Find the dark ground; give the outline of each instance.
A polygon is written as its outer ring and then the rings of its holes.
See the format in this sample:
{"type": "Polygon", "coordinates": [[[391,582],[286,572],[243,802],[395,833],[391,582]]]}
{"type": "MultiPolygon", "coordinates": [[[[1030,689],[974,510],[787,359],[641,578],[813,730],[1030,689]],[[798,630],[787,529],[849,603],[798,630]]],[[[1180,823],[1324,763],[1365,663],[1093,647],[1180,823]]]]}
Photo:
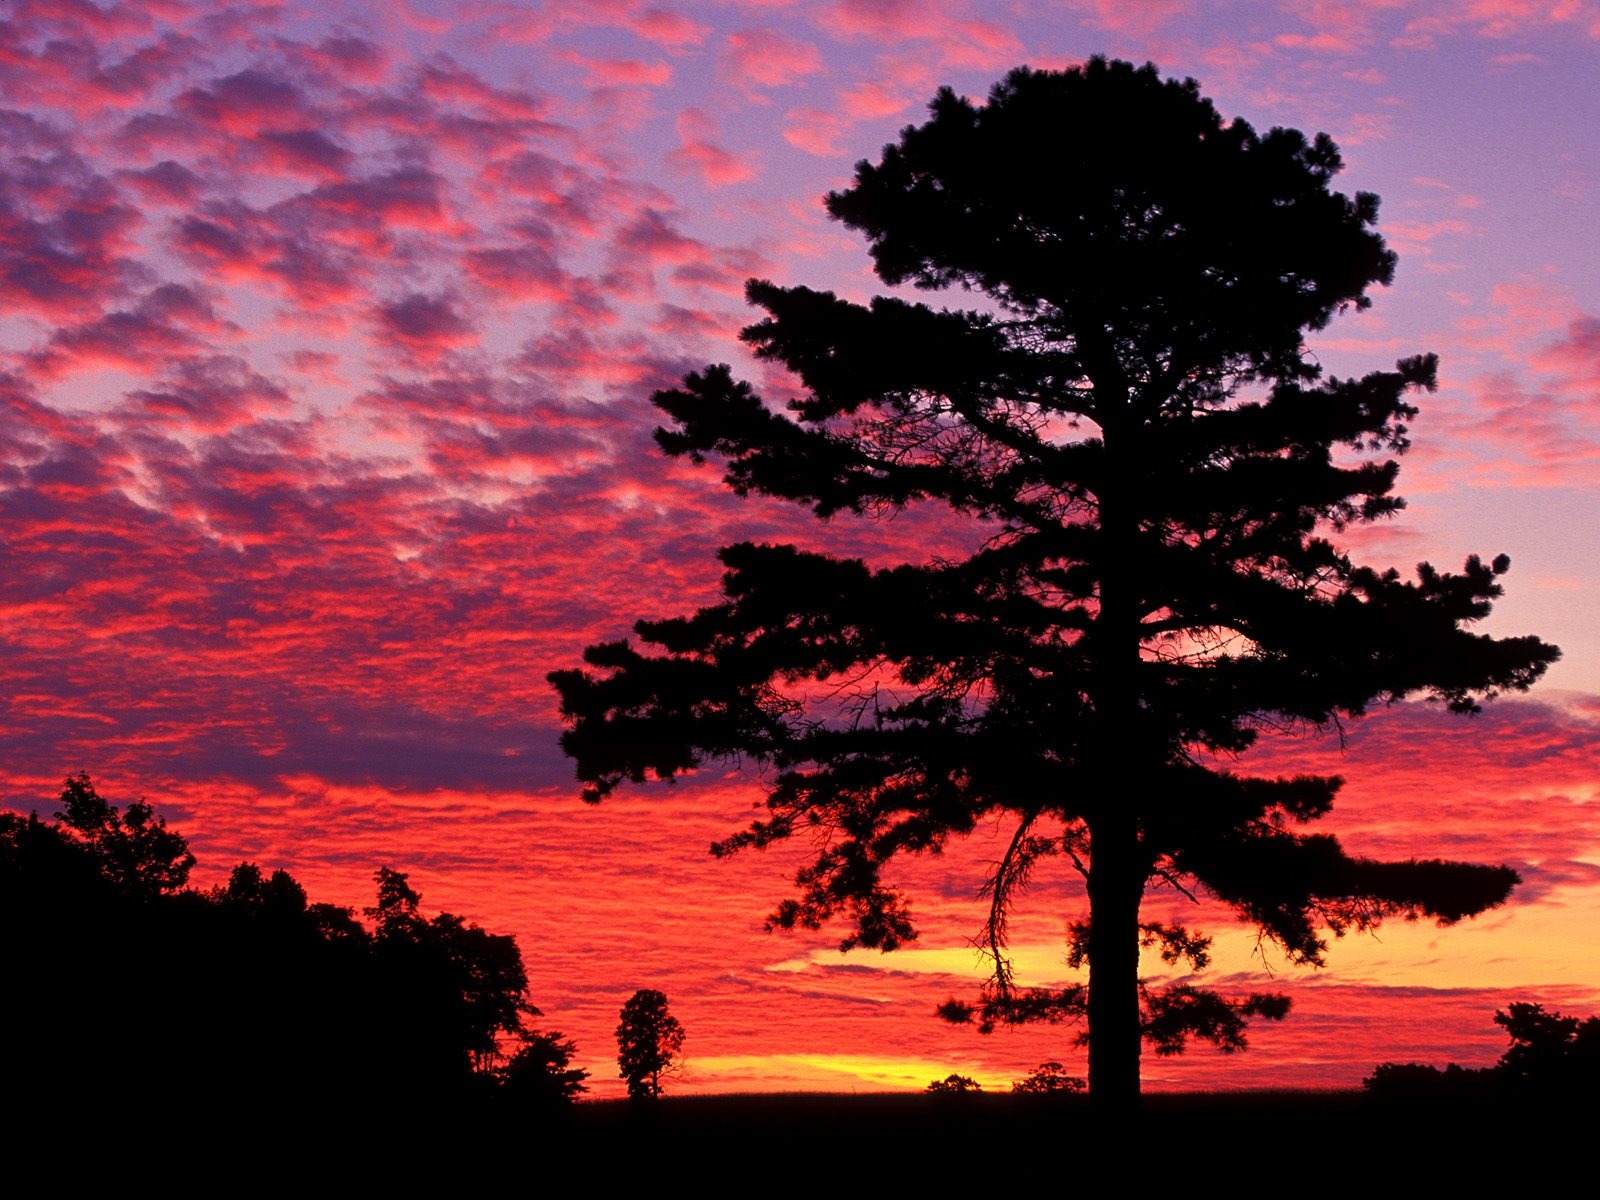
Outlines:
{"type": "Polygon", "coordinates": [[[11,1164],[46,1167],[40,1181],[123,1184],[142,1179],[165,1184],[162,1194],[278,1195],[306,1186],[393,1190],[394,1194],[610,1196],[618,1190],[697,1196],[1013,1195],[1038,1189],[1098,1197],[1150,1192],[1209,1195],[1446,1195],[1591,1195],[1600,1145],[1600,1112],[1595,1105],[1525,1106],[1374,1100],[1359,1092],[1232,1092],[1149,1095],[1137,1113],[1097,1114],[1083,1097],[780,1094],[668,1097],[651,1104],[595,1100],[552,1115],[431,1111],[400,1100],[385,1110],[314,1117],[286,1111],[248,1116],[226,1111],[60,1111],[9,1127],[11,1164]]]}

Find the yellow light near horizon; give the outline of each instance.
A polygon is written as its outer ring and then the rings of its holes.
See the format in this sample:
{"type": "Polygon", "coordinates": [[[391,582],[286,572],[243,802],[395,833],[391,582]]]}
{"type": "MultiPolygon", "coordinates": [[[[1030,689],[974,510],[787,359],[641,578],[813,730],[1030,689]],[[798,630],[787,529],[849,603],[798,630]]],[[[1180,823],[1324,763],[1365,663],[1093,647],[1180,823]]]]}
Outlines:
{"type": "Polygon", "coordinates": [[[809,1089],[825,1084],[826,1090],[899,1091],[923,1091],[931,1081],[943,1079],[953,1071],[974,1079],[989,1091],[1008,1091],[1012,1081],[976,1065],[907,1057],[880,1057],[857,1055],[800,1054],[763,1056],[755,1055],[703,1057],[692,1061],[696,1083],[713,1083],[727,1091],[809,1089]],[[758,1089],[740,1085],[743,1080],[761,1080],[764,1084],[758,1089]]]}
{"type": "MultiPolygon", "coordinates": [[[[1329,937],[1325,969],[1293,965],[1270,945],[1259,945],[1254,930],[1236,925],[1212,925],[1212,963],[1200,979],[1252,974],[1298,981],[1322,980],[1390,987],[1479,988],[1562,986],[1600,988],[1600,889],[1565,889],[1561,899],[1500,910],[1444,928],[1430,920],[1390,920],[1371,933],[1352,932],[1341,938],[1329,937]]],[[[979,984],[989,975],[988,960],[969,945],[906,948],[883,956],[820,949],[768,966],[769,971],[790,973],[834,967],[868,968],[901,973],[949,976],[979,984]]],[[[1015,944],[1006,951],[1021,986],[1054,986],[1087,981],[1087,973],[1066,967],[1062,943],[1036,942],[1015,944]]],[[[1148,949],[1141,956],[1141,974],[1154,980],[1184,975],[1148,949]]],[[[861,975],[852,971],[852,988],[862,988],[861,975]]]]}

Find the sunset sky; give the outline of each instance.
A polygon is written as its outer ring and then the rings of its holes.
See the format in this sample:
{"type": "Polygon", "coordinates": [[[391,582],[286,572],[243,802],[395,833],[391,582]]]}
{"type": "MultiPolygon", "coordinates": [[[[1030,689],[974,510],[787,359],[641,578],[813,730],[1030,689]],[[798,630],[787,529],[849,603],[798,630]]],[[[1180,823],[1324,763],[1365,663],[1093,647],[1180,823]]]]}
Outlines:
{"type": "MultiPolygon", "coordinates": [[[[661,988],[687,1031],[688,1071],[670,1090],[918,1088],[954,1069],[1002,1089],[1047,1057],[1083,1067],[1062,1029],[980,1035],[936,1019],[938,1002],[977,990],[978,885],[1010,830],[987,830],[943,859],[906,863],[902,876],[923,932],[912,950],[839,955],[840,930],[802,937],[762,931],[807,846],[714,862],[706,846],[749,821],[761,781],[719,771],[582,805],[546,672],[577,665],[583,646],[715,598],[720,544],[805,536],[880,562],[921,557],[951,534],[930,514],[833,522],[724,492],[716,474],[656,452],[650,391],[719,360],[781,395],[785,382],[738,352],[750,276],[866,297],[876,289],[862,239],[827,220],[820,198],[913,121],[941,84],[980,100],[1011,66],[1066,67],[1100,52],[1194,78],[1225,115],[1331,134],[1346,157],[1338,188],[1381,195],[1380,230],[1401,258],[1394,284],[1310,342],[1325,369],[1345,376],[1437,351],[1442,387],[1422,404],[1399,481],[1408,511],[1347,541],[1358,560],[1385,567],[1509,553],[1513,566],[1487,633],[1539,635],[1565,654],[1537,688],[1466,720],[1420,702],[1375,713],[1338,743],[1309,737],[1264,744],[1242,768],[1329,770],[1350,781],[1327,825],[1356,854],[1509,863],[1525,878],[1508,907],[1451,929],[1401,924],[1335,944],[1322,972],[1294,969],[1210,907],[1183,919],[1219,935],[1213,983],[1289,991],[1297,1008],[1242,1055],[1145,1059],[1146,1087],[1355,1085],[1379,1060],[1488,1063],[1504,1045],[1491,1014],[1515,998],[1587,1015],[1600,1001],[1600,0],[1084,0],[928,3],[900,0],[263,2],[0,0],[0,804],[52,814],[64,775],[87,770],[113,802],[147,798],[190,838],[206,885],[243,859],[290,870],[317,899],[366,905],[379,865],[407,871],[429,911],[444,907],[520,940],[544,1023],[574,1037],[599,1095],[617,1094],[612,1028],[634,988],[661,988]]],[[[1021,982],[1065,983],[1064,932],[1081,895],[1065,877],[1038,879],[1013,927],[1021,982]]]]}

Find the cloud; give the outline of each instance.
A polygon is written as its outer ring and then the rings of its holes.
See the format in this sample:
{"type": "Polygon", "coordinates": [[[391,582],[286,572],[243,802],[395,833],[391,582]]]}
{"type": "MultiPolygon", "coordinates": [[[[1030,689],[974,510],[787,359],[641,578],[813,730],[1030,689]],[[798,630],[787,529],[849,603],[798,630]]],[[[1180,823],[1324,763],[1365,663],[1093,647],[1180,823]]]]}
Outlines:
{"type": "Polygon", "coordinates": [[[216,355],[181,362],[156,388],[132,390],[127,397],[130,415],[192,432],[219,433],[243,424],[285,416],[292,400],[283,387],[251,369],[241,357],[216,355]]]}
{"type": "Polygon", "coordinates": [[[595,59],[569,52],[565,57],[584,71],[591,87],[662,87],[669,83],[672,77],[671,67],[664,60],[651,63],[630,59],[595,59]]]}
{"type": "Polygon", "coordinates": [[[823,72],[825,68],[821,54],[815,45],[774,29],[755,29],[731,32],[728,36],[723,61],[725,69],[735,85],[752,92],[795,84],[807,76],[823,72]]]}
{"type": "Polygon", "coordinates": [[[281,172],[301,175],[324,181],[342,180],[355,156],[318,130],[303,129],[281,132],[264,132],[253,139],[264,166],[281,172]]]}
{"type": "Polygon", "coordinates": [[[0,299],[10,308],[49,318],[80,319],[125,292],[133,273],[133,235],[142,223],[142,216],[111,179],[70,149],[57,132],[28,114],[0,114],[0,149],[5,153],[0,168],[0,299]]]}
{"type": "Polygon", "coordinates": [[[84,323],[59,325],[44,347],[29,357],[30,370],[39,379],[52,380],[74,371],[107,367],[132,370],[148,369],[199,352],[213,338],[234,328],[217,314],[209,298],[186,286],[168,283],[150,290],[130,308],[114,310],[84,323]]]}
{"type": "Polygon", "coordinates": [[[259,69],[247,69],[213,81],[209,86],[191,88],[178,97],[175,106],[179,114],[190,118],[202,126],[213,128],[232,137],[250,137],[265,132],[303,129],[316,124],[315,116],[299,86],[281,74],[259,69]]]}
{"type": "Polygon", "coordinates": [[[963,19],[950,10],[957,6],[942,7],[920,4],[912,0],[841,0],[822,12],[818,22],[834,36],[846,41],[863,40],[889,45],[910,41],[925,41],[942,66],[986,70],[1000,70],[1015,65],[1023,47],[1014,31],[996,22],[975,18],[963,19]]]}
{"type": "Polygon", "coordinates": [[[199,175],[182,164],[170,159],[164,159],[147,168],[122,172],[119,177],[134,188],[140,197],[148,204],[165,204],[185,208],[191,206],[201,193],[204,183],[199,175]]]}
{"type": "Polygon", "coordinates": [[[419,364],[432,365],[450,351],[475,344],[479,336],[455,299],[447,296],[411,293],[396,300],[379,304],[375,312],[374,338],[380,346],[398,350],[419,364]]]}
{"type": "Polygon", "coordinates": [[[703,109],[689,108],[679,113],[676,123],[680,146],[668,154],[668,161],[678,170],[698,174],[707,187],[717,188],[747,181],[755,177],[755,171],[749,163],[717,144],[715,124],[703,109]]]}

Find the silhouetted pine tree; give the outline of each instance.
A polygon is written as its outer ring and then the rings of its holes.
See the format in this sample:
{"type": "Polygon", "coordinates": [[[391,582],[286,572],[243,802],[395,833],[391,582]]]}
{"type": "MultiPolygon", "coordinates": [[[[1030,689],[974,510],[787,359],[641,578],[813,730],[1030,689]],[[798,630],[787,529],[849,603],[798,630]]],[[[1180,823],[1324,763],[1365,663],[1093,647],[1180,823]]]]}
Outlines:
{"type": "Polygon", "coordinates": [[[1493,639],[1465,628],[1488,613],[1509,561],[1471,558],[1457,575],[1422,565],[1414,579],[1358,565],[1335,545],[1340,531],[1396,513],[1395,478],[1417,392],[1436,386],[1431,354],[1354,380],[1324,377],[1303,338],[1392,278],[1395,258],[1376,231],[1377,197],[1329,189],[1342,161],[1329,138],[1223,120],[1192,81],[1163,80],[1153,68],[1095,59],[1079,70],[1012,72],[981,106],[942,90],[925,125],[909,128],[826,204],[832,217],[865,234],[883,282],[982,300],[976,308],[937,308],[892,295],[859,305],[828,293],[752,280],[747,296],[768,314],[742,334],[757,356],[790,369],[804,388],[786,407],[771,405],[718,365],[653,398],[671,423],[656,436],[667,454],[720,461],[731,489],[795,501],[825,518],[935,504],[973,525],[975,552],[951,560],[919,556],[888,570],[787,545],[732,544],[722,552],[725,602],[686,617],[636,625],[652,654],[614,641],[587,650],[588,671],[554,672],[586,798],[721,759],[772,764],[768,817],[715,848],[720,854],[813,830],[826,835],[772,922],[810,927],[842,915],[856,927],[845,943],[892,949],[914,935],[905,901],[879,875],[896,854],[934,851],[999,814],[1011,822],[1011,845],[989,883],[993,981],[978,1003],[947,1005],[946,1014],[983,1023],[1087,1018],[1091,1092],[1112,1101],[1137,1096],[1141,1039],[1172,1053],[1194,1036],[1237,1049],[1247,1015],[1282,1016],[1282,997],[1225,998],[1187,984],[1159,992],[1140,983],[1140,945],[1204,966],[1207,939],[1140,917],[1146,887],[1165,884],[1220,896],[1300,962],[1322,961],[1322,929],[1366,928],[1395,913],[1454,921],[1504,901],[1517,877],[1507,867],[1353,859],[1334,838],[1299,829],[1329,812],[1338,777],[1247,778],[1217,765],[1271,728],[1333,726],[1380,703],[1422,693],[1464,713],[1503,689],[1527,689],[1558,653],[1533,637],[1493,639]],[[1005,952],[1006,916],[1033,863],[1065,855],[1087,880],[1088,910],[1070,949],[1091,982],[1053,992],[1016,986],[1005,952]]]}

